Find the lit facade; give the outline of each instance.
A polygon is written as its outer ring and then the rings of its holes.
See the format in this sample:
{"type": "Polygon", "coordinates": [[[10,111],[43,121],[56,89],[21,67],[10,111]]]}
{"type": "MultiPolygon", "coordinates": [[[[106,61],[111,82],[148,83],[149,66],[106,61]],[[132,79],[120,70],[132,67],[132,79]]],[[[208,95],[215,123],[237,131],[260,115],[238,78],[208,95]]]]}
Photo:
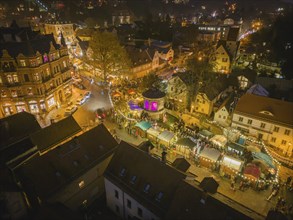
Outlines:
{"type": "Polygon", "coordinates": [[[245,94],[238,102],[232,118],[232,127],[236,128],[244,133],[258,138],[264,141],[269,144],[278,148],[283,152],[283,154],[290,157],[292,155],[293,133],[293,125],[292,114],[293,104],[289,102],[273,99],[266,97],[258,96],[249,94],[245,94]]]}
{"type": "Polygon", "coordinates": [[[211,61],[211,62],[213,66],[214,71],[217,72],[225,74],[229,74],[231,71],[231,62],[232,62],[228,52],[223,45],[220,45],[216,50],[212,56],[211,61]]]}
{"type": "MultiPolygon", "coordinates": [[[[71,70],[69,60],[68,52],[67,48],[63,46],[58,48],[54,46],[52,42],[48,43],[50,47],[47,53],[33,52],[29,55],[24,55],[22,52],[15,56],[10,55],[8,51],[12,48],[7,48],[7,50],[2,50],[2,54],[0,57],[1,68],[0,77],[0,116],[3,117],[19,112],[26,111],[35,114],[49,111],[53,108],[59,105],[70,97],[72,92],[71,79],[71,70]]],[[[17,48],[17,44],[13,46],[17,48]]]]}

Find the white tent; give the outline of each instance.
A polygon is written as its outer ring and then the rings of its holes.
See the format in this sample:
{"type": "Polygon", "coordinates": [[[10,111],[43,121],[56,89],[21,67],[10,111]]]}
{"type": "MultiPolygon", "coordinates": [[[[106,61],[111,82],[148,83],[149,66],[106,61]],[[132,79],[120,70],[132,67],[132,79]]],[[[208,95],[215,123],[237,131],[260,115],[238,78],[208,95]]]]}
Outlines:
{"type": "Polygon", "coordinates": [[[222,165],[224,165],[235,170],[239,172],[240,171],[241,171],[243,165],[243,161],[236,159],[232,157],[224,156],[222,161],[222,165]]]}
{"type": "Polygon", "coordinates": [[[202,157],[203,157],[212,161],[212,162],[216,162],[219,158],[221,154],[220,151],[217,150],[213,148],[209,148],[205,147],[200,153],[199,156],[202,157]]]}
{"type": "Polygon", "coordinates": [[[225,136],[221,135],[216,135],[210,139],[210,141],[219,146],[223,147],[225,146],[227,142],[227,138],[225,136]]]}
{"type": "Polygon", "coordinates": [[[171,141],[174,137],[175,136],[174,133],[173,133],[169,131],[166,130],[164,131],[157,137],[159,142],[162,144],[164,144],[168,146],[169,146],[171,141]]]}

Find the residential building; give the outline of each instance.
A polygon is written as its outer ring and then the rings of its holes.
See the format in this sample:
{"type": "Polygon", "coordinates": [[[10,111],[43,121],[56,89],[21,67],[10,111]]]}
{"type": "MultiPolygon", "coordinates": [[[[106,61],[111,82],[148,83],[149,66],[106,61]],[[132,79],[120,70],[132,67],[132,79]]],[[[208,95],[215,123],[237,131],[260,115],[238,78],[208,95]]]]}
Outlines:
{"type": "Polygon", "coordinates": [[[226,47],[225,46],[224,41],[219,41],[215,51],[212,55],[210,61],[213,66],[213,70],[216,72],[225,74],[229,74],[231,72],[232,58],[229,53],[226,47]]]}
{"type": "Polygon", "coordinates": [[[1,65],[0,74],[0,117],[7,116],[18,112],[27,111],[35,114],[48,111],[66,101],[71,95],[72,90],[71,81],[71,67],[69,61],[68,51],[65,45],[56,44],[53,35],[41,35],[36,32],[31,31],[27,28],[0,28],[0,61],[1,65]]]}
{"type": "Polygon", "coordinates": [[[71,45],[75,43],[76,42],[75,33],[73,27],[73,23],[69,22],[55,21],[46,21],[44,24],[45,35],[46,34],[53,34],[55,40],[57,44],[61,44],[61,40],[62,36],[63,35],[66,45],[71,45]]]}
{"type": "Polygon", "coordinates": [[[149,48],[144,49],[140,48],[136,48],[135,46],[126,46],[125,48],[128,55],[131,61],[132,65],[130,71],[130,72],[127,77],[131,79],[140,78],[145,76],[159,68],[162,64],[160,61],[159,53],[157,51],[149,49],[149,48]]]}
{"type": "Polygon", "coordinates": [[[30,138],[31,134],[41,130],[40,126],[34,115],[26,112],[21,112],[1,119],[0,120],[0,164],[4,164],[12,169],[20,163],[32,155],[38,150],[32,142],[30,138]]]}
{"type": "MultiPolygon", "coordinates": [[[[103,174],[111,159],[114,151],[116,149],[117,143],[105,126],[101,124],[83,133],[71,137],[71,139],[63,142],[57,147],[44,154],[36,154],[24,163],[19,166],[15,171],[15,175],[27,196],[28,201],[33,208],[40,206],[43,203],[60,203],[68,207],[73,210],[77,210],[92,203],[96,199],[104,192],[104,181],[103,174]]],[[[51,136],[48,130],[47,132],[48,136],[51,136]]]]}
{"type": "Polygon", "coordinates": [[[214,121],[218,122],[221,125],[225,127],[229,126],[231,123],[231,116],[234,109],[235,101],[234,97],[233,95],[229,95],[231,96],[227,97],[220,107],[215,111],[214,117],[214,121]]]}
{"type": "Polygon", "coordinates": [[[282,150],[284,155],[290,156],[292,155],[293,131],[293,116],[292,112],[293,108],[293,103],[261,96],[250,94],[246,94],[241,97],[236,106],[232,119],[232,127],[236,128],[241,131],[248,135],[256,137],[264,141],[268,144],[272,145],[282,150]]]}
{"type": "Polygon", "coordinates": [[[186,175],[176,170],[170,166],[153,157],[146,152],[131,146],[125,142],[121,142],[104,174],[105,178],[105,183],[107,206],[120,217],[124,219],[136,218],[139,219],[163,219],[168,210],[175,192],[180,182],[184,179],[186,175]]]}
{"type": "Polygon", "coordinates": [[[168,100],[172,106],[172,109],[177,109],[183,111],[185,110],[188,104],[189,94],[189,87],[192,82],[192,80],[191,76],[189,72],[184,72],[186,73],[181,73],[174,75],[173,76],[168,82],[167,89],[167,96],[168,100]]]}
{"type": "Polygon", "coordinates": [[[200,31],[207,31],[216,33],[219,32],[221,33],[220,36],[221,39],[226,39],[227,36],[230,28],[230,26],[226,25],[214,25],[198,24],[200,25],[196,25],[197,29],[200,31]]]}

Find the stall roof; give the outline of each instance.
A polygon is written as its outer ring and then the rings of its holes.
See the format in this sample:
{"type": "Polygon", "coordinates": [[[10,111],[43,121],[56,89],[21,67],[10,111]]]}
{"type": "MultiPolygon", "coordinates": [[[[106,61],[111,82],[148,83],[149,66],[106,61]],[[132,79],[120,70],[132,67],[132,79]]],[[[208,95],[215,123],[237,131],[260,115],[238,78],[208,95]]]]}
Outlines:
{"type": "Polygon", "coordinates": [[[183,138],[179,139],[176,143],[178,145],[180,145],[188,147],[192,149],[196,144],[196,143],[189,138],[183,138]]]}
{"type": "Polygon", "coordinates": [[[212,140],[212,142],[221,146],[225,146],[227,142],[227,138],[225,136],[221,135],[216,135],[210,139],[211,142],[212,140]]]}
{"type": "Polygon", "coordinates": [[[156,137],[159,136],[160,132],[160,131],[157,130],[152,127],[147,130],[147,134],[148,134],[152,135],[156,137]]]}
{"type": "Polygon", "coordinates": [[[199,131],[200,136],[201,135],[209,138],[213,136],[213,133],[209,132],[211,131],[206,130],[203,130],[199,131]]]}
{"type": "Polygon", "coordinates": [[[144,121],[142,121],[138,123],[134,126],[138,127],[144,131],[145,131],[152,127],[152,125],[148,122],[144,121]]]}
{"type": "Polygon", "coordinates": [[[236,170],[239,171],[241,170],[243,163],[243,161],[236,159],[232,157],[224,156],[223,161],[222,159],[222,164],[226,166],[236,170]]]}
{"type": "Polygon", "coordinates": [[[219,158],[221,154],[219,151],[213,148],[209,148],[205,147],[200,153],[200,156],[208,159],[214,161],[212,162],[216,162],[219,158]]]}
{"type": "Polygon", "coordinates": [[[244,171],[244,175],[248,175],[258,179],[260,176],[260,170],[256,165],[252,164],[248,164],[245,168],[244,171]]]}
{"type": "Polygon", "coordinates": [[[174,137],[174,133],[171,132],[167,130],[163,131],[158,137],[160,139],[168,142],[172,140],[171,139],[174,137]]]}
{"type": "Polygon", "coordinates": [[[235,143],[229,143],[228,146],[229,147],[235,150],[242,152],[244,151],[245,146],[235,143]]]}
{"type": "Polygon", "coordinates": [[[272,158],[268,155],[261,152],[254,152],[252,153],[253,157],[253,158],[262,160],[263,161],[269,166],[272,168],[275,168],[275,164],[274,166],[272,158]]]}

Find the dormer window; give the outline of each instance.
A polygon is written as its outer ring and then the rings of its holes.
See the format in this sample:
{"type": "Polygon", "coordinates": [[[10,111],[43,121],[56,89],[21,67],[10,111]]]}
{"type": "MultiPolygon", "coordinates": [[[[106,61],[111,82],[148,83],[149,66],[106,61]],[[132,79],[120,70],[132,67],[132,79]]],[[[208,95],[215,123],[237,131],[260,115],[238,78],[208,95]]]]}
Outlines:
{"type": "Polygon", "coordinates": [[[48,62],[48,57],[45,53],[45,55],[43,55],[43,61],[44,63],[48,62]]]}
{"type": "Polygon", "coordinates": [[[263,111],[259,112],[259,113],[271,116],[274,116],[271,112],[267,111],[263,111]]]}
{"type": "Polygon", "coordinates": [[[131,178],[130,182],[133,184],[136,182],[137,176],[133,175],[131,178]]]}
{"type": "Polygon", "coordinates": [[[150,184],[146,184],[143,191],[146,193],[148,193],[150,189],[151,185],[150,187],[150,184]]]}
{"type": "Polygon", "coordinates": [[[157,202],[158,201],[162,201],[161,200],[163,196],[163,192],[159,192],[156,197],[157,202]]]}
{"type": "Polygon", "coordinates": [[[26,65],[26,64],[25,60],[20,60],[20,66],[25,67],[26,65]]]}
{"type": "Polygon", "coordinates": [[[120,176],[124,177],[126,174],[126,169],[124,168],[122,168],[120,172],[120,176]]]}

